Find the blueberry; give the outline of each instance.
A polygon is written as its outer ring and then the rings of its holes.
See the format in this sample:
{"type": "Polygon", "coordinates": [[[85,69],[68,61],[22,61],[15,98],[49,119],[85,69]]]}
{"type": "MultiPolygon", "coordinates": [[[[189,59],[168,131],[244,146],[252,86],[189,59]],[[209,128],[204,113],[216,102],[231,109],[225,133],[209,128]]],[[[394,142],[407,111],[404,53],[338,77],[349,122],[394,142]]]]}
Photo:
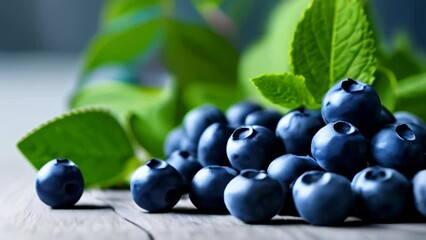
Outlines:
{"type": "MultiPolygon", "coordinates": [[[[179,149],[177,150],[189,152],[191,155],[195,156],[197,155],[198,143],[193,141],[185,134],[185,135],[181,137],[180,142],[179,149]]],[[[169,156],[171,155],[166,155],[169,156]]]]}
{"type": "Polygon", "coordinates": [[[233,132],[227,143],[226,149],[228,158],[232,166],[237,170],[250,169],[266,169],[269,163],[275,158],[283,153],[283,150],[273,132],[266,128],[261,126],[253,125],[255,126],[246,126],[238,128],[233,132]]]}
{"type": "Polygon", "coordinates": [[[343,121],[339,121],[337,122],[328,124],[319,130],[312,140],[311,151],[314,158],[318,162],[319,166],[328,171],[344,175],[350,179],[358,172],[366,167],[367,167],[367,161],[370,157],[370,153],[369,144],[366,138],[360,133],[358,129],[351,124],[343,121]]]}
{"type": "Polygon", "coordinates": [[[172,209],[180,199],[182,193],[182,189],[184,185],[183,179],[179,172],[165,161],[161,161],[156,159],[152,159],[135,171],[132,177],[130,185],[130,189],[134,202],[140,207],[149,212],[160,212],[172,209]]]}
{"type": "Polygon", "coordinates": [[[197,173],[192,180],[189,197],[191,201],[199,210],[209,212],[218,213],[222,213],[227,211],[224,201],[224,190],[227,185],[234,177],[238,175],[234,169],[225,166],[211,165],[204,168],[197,172],[197,173]]]}
{"type": "Polygon", "coordinates": [[[265,110],[261,110],[253,112],[247,115],[244,122],[244,125],[258,125],[263,126],[271,130],[271,131],[275,131],[276,128],[278,123],[282,116],[282,114],[275,110],[271,109],[263,109],[265,110]]]}
{"type": "Polygon", "coordinates": [[[370,85],[362,83],[358,81],[348,78],[341,81],[331,87],[324,97],[322,103],[322,108],[321,110],[323,118],[326,123],[330,123],[338,121],[344,121],[352,124],[365,134],[370,132],[376,128],[380,120],[382,106],[378,94],[370,85]]]}
{"type": "Polygon", "coordinates": [[[224,198],[225,204],[228,210],[233,216],[246,223],[255,223],[269,220],[277,214],[281,208],[284,201],[284,194],[282,193],[280,184],[275,180],[271,178],[263,171],[248,169],[249,170],[244,170],[227,185],[224,192],[224,198]]]}
{"type": "Polygon", "coordinates": [[[417,116],[413,114],[408,112],[400,111],[401,112],[396,112],[394,113],[394,117],[395,117],[397,122],[400,123],[413,123],[419,125],[424,125],[424,123],[422,119],[417,116]]]}
{"type": "Polygon", "coordinates": [[[394,124],[396,122],[396,118],[394,116],[386,107],[382,106],[381,114],[379,124],[380,128],[388,124],[394,124]]]}
{"type": "Polygon", "coordinates": [[[201,135],[206,128],[213,123],[217,122],[220,123],[227,124],[227,120],[225,116],[221,110],[216,107],[212,105],[203,105],[203,106],[193,109],[186,114],[183,120],[183,125],[185,132],[189,139],[196,145],[198,145],[198,142],[201,135]]]}
{"type": "Polygon", "coordinates": [[[376,134],[374,136],[371,141],[373,158],[375,162],[384,167],[393,168],[408,176],[411,176],[421,168],[423,159],[423,149],[421,145],[418,141],[413,131],[405,124],[396,124],[394,125],[389,125],[381,130],[376,134]]]}
{"type": "Polygon", "coordinates": [[[226,148],[227,142],[232,133],[235,130],[227,125],[218,123],[214,123],[205,130],[201,136],[198,147],[198,161],[204,166],[213,165],[217,165],[230,166],[230,163],[226,154],[226,148]]]}
{"type": "Polygon", "coordinates": [[[164,152],[165,156],[168,156],[173,152],[177,150],[181,150],[180,145],[181,147],[181,140],[186,137],[186,135],[182,127],[178,127],[174,129],[173,129],[167,136],[164,143],[164,152]]]}
{"type": "Polygon", "coordinates": [[[84,187],[84,182],[82,174],[78,166],[68,159],[57,159],[48,162],[38,171],[36,178],[36,192],[41,201],[53,208],[59,208],[70,207],[77,203],[83,193],[84,187]]]}
{"type": "Polygon", "coordinates": [[[226,111],[226,116],[230,125],[235,128],[239,127],[244,124],[247,115],[253,112],[257,111],[262,110],[262,106],[253,102],[247,101],[243,101],[238,103],[237,103],[228,108],[227,113],[226,111]]]}
{"type": "Polygon", "coordinates": [[[322,170],[314,159],[308,156],[299,156],[291,154],[286,154],[273,160],[270,164],[267,170],[268,175],[279,182],[286,197],[286,201],[283,206],[279,214],[282,215],[297,215],[294,204],[291,191],[294,183],[299,176],[308,171],[315,170],[322,170]]]}
{"type": "Polygon", "coordinates": [[[297,178],[304,173],[308,171],[315,170],[319,170],[319,171],[323,170],[313,158],[309,156],[299,156],[291,154],[285,154],[273,160],[270,164],[267,170],[268,175],[272,178],[280,182],[281,185],[286,188],[292,187],[297,178]]]}
{"type": "Polygon", "coordinates": [[[282,117],[277,126],[276,131],[276,135],[280,138],[284,145],[287,153],[290,153],[298,155],[306,155],[310,154],[311,141],[313,137],[319,129],[323,127],[324,123],[322,119],[320,111],[316,110],[311,110],[304,108],[298,108],[288,113],[282,117]]]}
{"type": "Polygon", "coordinates": [[[201,164],[196,160],[198,159],[189,152],[185,151],[178,151],[180,150],[173,152],[166,160],[166,162],[177,170],[181,175],[183,179],[185,185],[184,192],[187,192],[191,183],[193,176],[202,168],[201,164]]]}
{"type": "Polygon", "coordinates": [[[327,172],[315,171],[309,171],[300,176],[296,181],[293,187],[293,196],[295,205],[302,219],[314,225],[333,225],[343,222],[347,217],[354,206],[355,198],[351,189],[351,185],[348,179],[337,174],[327,172]]]}
{"type": "Polygon", "coordinates": [[[407,206],[410,202],[411,196],[411,188],[409,180],[400,173],[393,169],[380,167],[381,166],[374,166],[365,169],[357,174],[352,181],[351,185],[353,190],[356,195],[356,201],[357,209],[361,218],[371,221],[388,221],[395,220],[403,214],[407,206]]]}
{"type": "Polygon", "coordinates": [[[426,170],[422,170],[416,174],[412,181],[413,187],[414,198],[415,202],[415,206],[417,210],[422,216],[426,217],[426,170]]]}

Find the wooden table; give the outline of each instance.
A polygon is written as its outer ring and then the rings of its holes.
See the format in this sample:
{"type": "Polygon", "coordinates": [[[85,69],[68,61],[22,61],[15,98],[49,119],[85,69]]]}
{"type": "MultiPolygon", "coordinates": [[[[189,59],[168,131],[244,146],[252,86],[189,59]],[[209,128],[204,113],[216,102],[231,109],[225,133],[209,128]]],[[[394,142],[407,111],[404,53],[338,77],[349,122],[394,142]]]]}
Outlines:
{"type": "Polygon", "coordinates": [[[0,129],[0,239],[139,239],[219,239],[223,240],[254,239],[363,239],[405,239],[409,240],[426,239],[426,223],[392,224],[379,224],[369,225],[351,218],[339,227],[321,227],[311,226],[294,217],[276,217],[270,223],[255,225],[245,224],[228,215],[207,215],[197,212],[187,198],[183,199],[171,213],[159,214],[148,214],[136,206],[132,201],[128,190],[87,190],[75,208],[62,210],[53,210],[41,203],[36,196],[34,185],[35,171],[16,149],[15,144],[20,137],[37,125],[65,111],[66,98],[73,86],[76,70],[76,56],[34,56],[0,55],[0,110],[1,114],[0,129]]]}

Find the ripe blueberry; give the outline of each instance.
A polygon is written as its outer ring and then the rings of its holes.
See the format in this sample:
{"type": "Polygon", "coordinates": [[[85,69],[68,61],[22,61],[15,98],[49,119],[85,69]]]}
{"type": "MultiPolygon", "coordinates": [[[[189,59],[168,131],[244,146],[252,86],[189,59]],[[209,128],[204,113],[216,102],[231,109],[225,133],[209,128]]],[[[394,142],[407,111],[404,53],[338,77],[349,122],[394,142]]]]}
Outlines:
{"type": "Polygon", "coordinates": [[[411,176],[417,172],[421,167],[423,159],[423,149],[421,145],[418,141],[413,131],[405,124],[397,124],[393,125],[389,125],[382,129],[377,133],[374,136],[371,141],[373,158],[375,162],[384,167],[393,168],[408,176],[411,176]]]}
{"type": "Polygon", "coordinates": [[[232,166],[237,170],[250,169],[265,169],[272,160],[283,153],[283,150],[273,132],[263,126],[244,126],[236,129],[228,140],[226,149],[228,158],[232,166]]]}
{"type": "Polygon", "coordinates": [[[326,123],[330,123],[338,121],[344,121],[352,124],[365,134],[371,132],[379,124],[382,106],[378,94],[370,85],[348,78],[337,83],[329,89],[323,99],[321,112],[324,120],[326,123]]]}
{"type": "Polygon", "coordinates": [[[83,193],[84,187],[84,181],[80,169],[71,161],[67,159],[56,159],[45,164],[38,172],[36,178],[36,192],[41,201],[53,208],[59,208],[70,207],[77,203],[83,193]]]}
{"type": "Polygon", "coordinates": [[[225,204],[229,212],[235,217],[246,223],[255,223],[269,220],[277,214],[281,208],[284,201],[284,196],[281,190],[280,184],[275,180],[271,178],[263,171],[248,169],[249,170],[244,170],[227,185],[224,192],[224,198],[225,204]]]}
{"type": "Polygon", "coordinates": [[[414,198],[415,202],[415,206],[417,210],[422,216],[426,217],[426,170],[422,170],[416,174],[412,181],[413,187],[414,198]]]}
{"type": "Polygon", "coordinates": [[[238,175],[236,171],[230,167],[214,165],[209,166],[205,167],[199,171],[197,173],[192,180],[189,196],[191,201],[199,210],[209,212],[218,213],[222,213],[227,211],[224,201],[224,190],[227,185],[234,177],[238,175]]]}
{"type": "Polygon", "coordinates": [[[216,122],[220,123],[227,124],[227,120],[225,116],[221,110],[216,107],[212,105],[203,105],[203,106],[193,109],[186,114],[183,120],[183,126],[186,134],[191,141],[197,146],[200,137],[204,130],[211,124],[216,122]]]}
{"type": "Polygon", "coordinates": [[[275,110],[271,109],[263,109],[265,110],[261,110],[253,112],[247,115],[246,119],[245,117],[244,125],[258,125],[263,126],[269,129],[274,132],[276,128],[278,123],[282,116],[282,114],[275,110]]]}
{"type": "Polygon", "coordinates": [[[359,131],[356,127],[349,123],[341,121],[327,124],[317,132],[312,140],[311,151],[314,158],[318,162],[319,166],[328,171],[344,175],[350,179],[358,172],[366,167],[367,167],[367,160],[369,159],[370,155],[369,143],[359,131]]]}
{"type": "Polygon", "coordinates": [[[239,127],[244,124],[246,116],[251,113],[262,109],[262,106],[259,105],[255,103],[248,101],[243,101],[230,106],[226,112],[226,116],[230,125],[235,128],[239,127]]]}
{"type": "Polygon", "coordinates": [[[315,171],[309,171],[300,176],[296,181],[293,187],[293,196],[295,205],[302,219],[314,225],[333,225],[343,222],[346,218],[354,205],[354,197],[349,180],[346,178],[337,174],[327,172],[315,171]]]}
{"type": "Polygon", "coordinates": [[[313,137],[319,129],[323,127],[324,123],[322,119],[320,111],[316,110],[311,110],[304,108],[298,108],[288,113],[282,117],[277,126],[276,131],[276,135],[280,138],[283,143],[285,147],[286,152],[298,155],[306,155],[310,154],[311,141],[313,137]]]}
{"type": "Polygon", "coordinates": [[[184,192],[187,192],[191,183],[193,177],[202,167],[195,157],[190,152],[184,151],[174,151],[166,160],[166,162],[177,170],[181,175],[183,179],[185,185],[184,192]]]}
{"type": "Polygon", "coordinates": [[[395,112],[394,115],[395,118],[398,123],[413,123],[419,125],[424,125],[424,123],[422,119],[421,119],[417,116],[411,113],[407,112],[399,111],[401,112],[395,112]]]}
{"type": "Polygon", "coordinates": [[[173,152],[177,150],[181,150],[180,148],[182,139],[186,137],[186,135],[182,127],[178,127],[174,129],[167,135],[167,136],[164,143],[164,152],[165,156],[168,156],[173,152]]]}
{"type": "Polygon", "coordinates": [[[403,213],[410,201],[411,197],[411,188],[409,180],[400,173],[393,169],[380,167],[381,166],[374,166],[365,169],[357,174],[352,181],[351,185],[353,190],[356,195],[356,201],[357,209],[361,218],[371,221],[388,221],[397,219],[403,213]]]}
{"type": "Polygon", "coordinates": [[[164,161],[152,159],[135,171],[132,177],[130,185],[130,189],[134,202],[140,207],[149,212],[160,212],[172,209],[180,199],[184,183],[182,177],[177,170],[164,161]]]}
{"type": "Polygon", "coordinates": [[[230,163],[226,154],[226,148],[227,142],[234,130],[233,128],[227,125],[218,123],[214,123],[205,130],[201,136],[198,146],[198,160],[203,166],[214,165],[230,166],[230,163]]]}

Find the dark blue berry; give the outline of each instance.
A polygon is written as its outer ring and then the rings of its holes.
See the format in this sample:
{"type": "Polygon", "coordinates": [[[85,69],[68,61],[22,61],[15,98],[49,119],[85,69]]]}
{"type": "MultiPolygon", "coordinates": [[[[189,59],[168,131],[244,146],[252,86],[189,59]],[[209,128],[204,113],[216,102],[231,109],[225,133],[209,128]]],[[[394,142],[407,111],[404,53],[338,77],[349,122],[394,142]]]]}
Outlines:
{"type": "Polygon", "coordinates": [[[182,176],[185,185],[184,192],[188,192],[193,177],[202,167],[200,163],[198,162],[196,157],[191,154],[190,152],[184,151],[174,151],[166,160],[166,162],[176,169],[182,176]]]}
{"type": "Polygon", "coordinates": [[[369,133],[375,129],[379,123],[381,114],[382,106],[378,93],[369,85],[349,78],[339,82],[330,88],[324,97],[322,103],[322,108],[321,110],[323,118],[326,123],[332,123],[338,121],[344,121],[352,124],[365,134],[369,133]]]}
{"type": "Polygon", "coordinates": [[[284,152],[282,147],[272,131],[264,127],[254,125],[256,126],[246,126],[238,128],[234,131],[228,141],[226,149],[228,158],[232,166],[237,170],[250,169],[266,169],[270,162],[284,152]]]}
{"type": "Polygon", "coordinates": [[[234,177],[238,175],[236,171],[230,167],[214,165],[209,166],[205,167],[199,171],[197,173],[192,180],[189,196],[191,201],[199,210],[209,212],[218,213],[222,213],[227,211],[224,201],[224,190],[227,185],[234,177]]]}
{"type": "Polygon", "coordinates": [[[214,123],[205,130],[201,136],[198,147],[198,160],[202,166],[214,165],[231,166],[226,153],[226,148],[227,142],[232,133],[233,133],[234,129],[227,125],[218,123],[214,123]]]}
{"type": "Polygon", "coordinates": [[[177,170],[164,161],[152,159],[135,171],[132,177],[130,185],[130,189],[133,200],[138,206],[149,212],[163,212],[172,209],[180,199],[181,197],[184,184],[182,177],[177,170]]]}
{"type": "Polygon", "coordinates": [[[167,136],[164,143],[164,152],[165,156],[168,156],[173,152],[177,150],[181,150],[181,143],[182,139],[186,137],[186,135],[182,127],[178,127],[178,128],[173,129],[167,136]]]}
{"type": "Polygon", "coordinates": [[[412,196],[410,183],[409,180],[400,173],[393,169],[380,167],[381,166],[374,166],[365,169],[357,174],[352,181],[352,188],[356,196],[356,203],[359,216],[364,219],[370,221],[388,221],[395,220],[402,216],[408,205],[412,196]]]}
{"type": "Polygon", "coordinates": [[[269,129],[274,132],[276,129],[277,125],[279,121],[283,115],[277,111],[272,109],[263,109],[265,110],[261,110],[253,112],[247,115],[246,119],[245,117],[244,125],[258,125],[263,126],[269,129]]]}
{"type": "Polygon", "coordinates": [[[253,102],[247,101],[244,101],[237,103],[228,108],[226,112],[226,116],[230,125],[235,128],[242,126],[245,122],[246,116],[253,112],[257,111],[262,110],[262,106],[253,102]]]}
{"type": "Polygon", "coordinates": [[[367,167],[367,161],[370,157],[370,152],[369,143],[365,137],[360,133],[356,127],[349,123],[341,121],[328,124],[319,130],[312,140],[311,151],[314,158],[323,169],[346,176],[350,179],[358,172],[366,167],[367,167]]]}
{"type": "Polygon", "coordinates": [[[413,187],[414,198],[415,202],[415,206],[417,210],[422,216],[426,217],[426,170],[422,170],[416,174],[412,181],[413,187]]]}
{"type": "Polygon", "coordinates": [[[333,225],[341,223],[346,219],[354,205],[355,199],[354,195],[351,189],[351,185],[348,179],[337,174],[327,172],[315,171],[309,171],[300,176],[296,181],[293,187],[293,196],[295,205],[302,219],[314,225],[333,225]]]}
{"type": "Polygon", "coordinates": [[[424,125],[424,123],[422,119],[417,116],[413,114],[408,112],[401,111],[399,112],[395,112],[394,115],[395,118],[398,123],[413,123],[419,125],[424,125]]]}
{"type": "Polygon", "coordinates": [[[394,125],[389,125],[375,134],[371,141],[373,160],[378,164],[384,167],[393,168],[408,176],[411,176],[421,169],[423,158],[423,149],[421,144],[417,139],[413,131],[405,124],[396,124],[394,125]]]}
{"type": "Polygon", "coordinates": [[[56,159],[45,164],[38,172],[36,178],[36,192],[41,201],[53,208],[61,208],[70,207],[77,203],[83,193],[84,187],[84,182],[82,174],[78,166],[68,159],[56,159]]]}
{"type": "Polygon", "coordinates": [[[284,194],[282,193],[280,184],[275,180],[271,178],[263,171],[248,169],[250,170],[244,170],[227,185],[224,192],[224,198],[225,204],[228,210],[233,216],[246,223],[252,223],[263,222],[269,220],[277,214],[281,208],[284,201],[285,201],[284,194]]]}
{"type": "Polygon", "coordinates": [[[316,110],[311,110],[304,108],[298,108],[288,113],[282,117],[277,126],[276,131],[276,135],[280,138],[283,143],[285,147],[286,152],[298,155],[306,155],[310,154],[311,141],[313,137],[319,129],[323,127],[324,123],[322,119],[320,111],[316,110]]]}

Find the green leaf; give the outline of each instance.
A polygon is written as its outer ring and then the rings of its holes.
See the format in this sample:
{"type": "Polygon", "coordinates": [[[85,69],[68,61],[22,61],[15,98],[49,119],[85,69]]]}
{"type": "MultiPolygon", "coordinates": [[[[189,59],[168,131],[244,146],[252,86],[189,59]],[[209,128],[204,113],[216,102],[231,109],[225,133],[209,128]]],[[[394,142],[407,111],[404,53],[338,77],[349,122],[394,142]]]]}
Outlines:
{"type": "Polygon", "coordinates": [[[65,158],[70,159],[76,163],[80,168],[83,174],[86,186],[90,187],[101,186],[108,186],[117,182],[123,179],[126,168],[127,161],[135,155],[124,130],[110,112],[100,109],[84,109],[70,112],[46,123],[30,133],[16,144],[20,150],[36,169],[40,169],[44,164],[53,159],[58,158],[65,158]]]}
{"type": "Polygon", "coordinates": [[[314,0],[310,7],[306,10],[302,19],[298,25],[293,39],[291,55],[292,59],[291,66],[292,71],[296,74],[303,75],[306,79],[307,86],[317,102],[321,102],[322,98],[329,88],[340,80],[348,77],[362,81],[371,84],[374,79],[374,73],[376,69],[376,60],[374,54],[375,50],[374,41],[369,23],[361,5],[357,0],[314,0]]]}
{"type": "Polygon", "coordinates": [[[262,95],[273,103],[289,108],[294,108],[304,106],[311,108],[318,108],[319,106],[315,101],[306,87],[304,77],[299,75],[295,75],[290,73],[286,73],[282,74],[267,74],[251,79],[251,80],[262,95]]]}
{"type": "Polygon", "coordinates": [[[424,120],[426,120],[426,73],[422,73],[399,81],[397,91],[397,104],[395,110],[400,111],[408,111],[414,113],[420,117],[424,120]]]}
{"type": "Polygon", "coordinates": [[[296,1],[282,1],[270,17],[266,33],[261,40],[254,44],[243,53],[239,66],[239,81],[244,90],[251,96],[259,100],[264,100],[259,95],[259,93],[249,80],[250,79],[263,74],[267,73],[290,72],[289,55],[292,37],[298,22],[303,12],[312,0],[298,0],[296,1]]]}
{"type": "Polygon", "coordinates": [[[392,71],[386,68],[378,66],[377,70],[375,73],[375,80],[372,85],[372,86],[378,93],[380,97],[382,103],[388,110],[393,111],[395,107],[396,103],[396,91],[398,84],[398,83],[395,76],[392,71]]]}
{"type": "Polygon", "coordinates": [[[138,11],[141,9],[152,6],[157,4],[161,1],[159,0],[142,0],[144,1],[138,0],[108,0],[106,2],[102,12],[102,17],[101,22],[102,24],[106,24],[113,20],[123,16],[124,15],[134,12],[138,11]]]}
{"type": "Polygon", "coordinates": [[[167,40],[165,46],[165,62],[169,69],[176,77],[179,82],[185,85],[191,82],[201,82],[232,83],[236,83],[238,56],[236,49],[226,40],[213,32],[204,25],[198,25],[181,22],[168,19],[166,23],[167,40]]]}
{"type": "Polygon", "coordinates": [[[164,36],[160,28],[161,24],[161,10],[160,6],[154,6],[131,14],[125,15],[111,22],[102,28],[87,49],[85,55],[85,60],[83,73],[87,73],[98,66],[106,64],[127,63],[131,64],[135,62],[139,62],[149,57],[161,46],[164,36]]]}

